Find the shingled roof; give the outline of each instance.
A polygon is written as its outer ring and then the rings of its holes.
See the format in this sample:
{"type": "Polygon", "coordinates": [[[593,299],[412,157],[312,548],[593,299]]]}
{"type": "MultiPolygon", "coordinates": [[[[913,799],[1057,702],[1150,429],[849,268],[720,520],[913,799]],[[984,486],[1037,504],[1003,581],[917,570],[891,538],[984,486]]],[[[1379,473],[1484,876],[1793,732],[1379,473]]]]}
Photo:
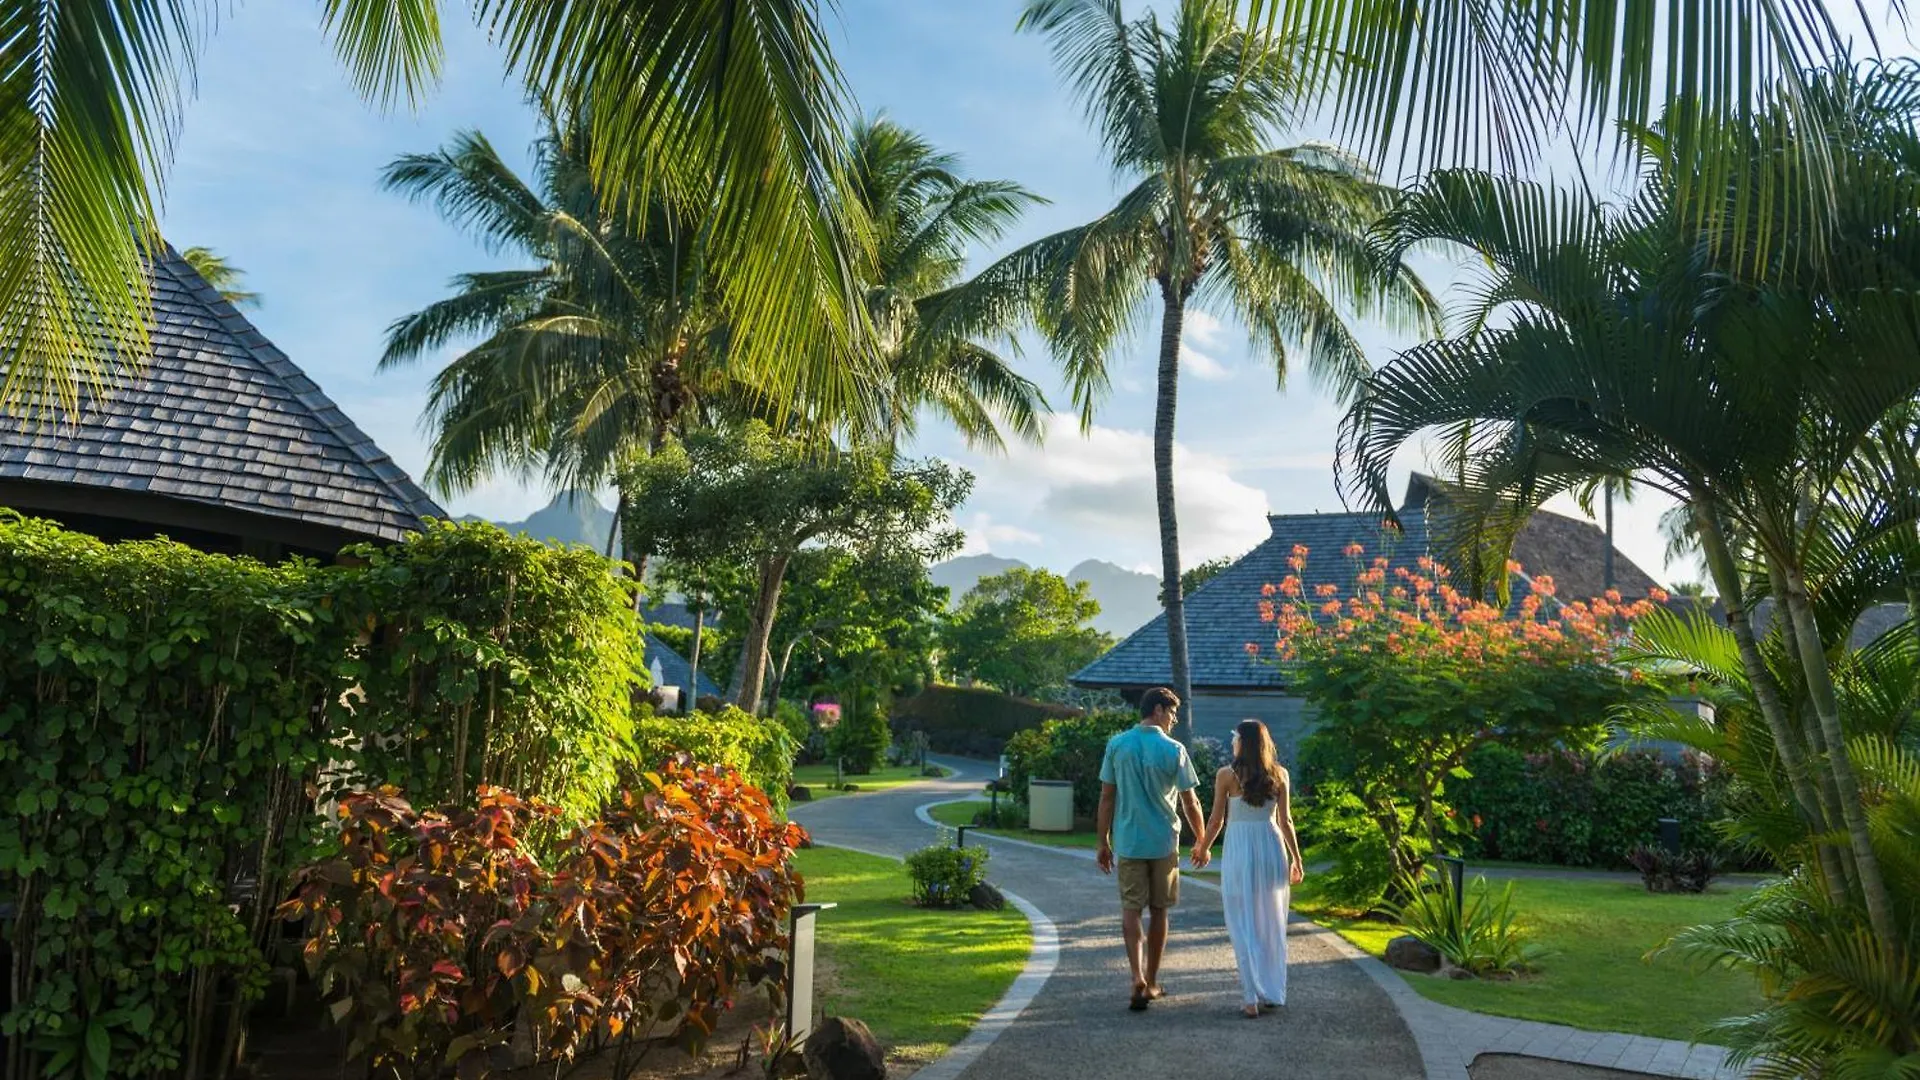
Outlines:
{"type": "MultiPolygon", "coordinates": [[[[649,633],[644,635],[644,662],[650,667],[657,662],[661,670],[660,685],[686,687],[691,670],[690,662],[678,652],[649,633]]],[[[703,669],[699,676],[699,688],[693,696],[695,701],[704,696],[719,696],[721,691],[703,669]]]]}
{"type": "Polygon", "coordinates": [[[151,270],[153,297],[152,356],[140,374],[90,403],[79,417],[47,424],[0,418],[0,503],[26,510],[73,511],[150,523],[249,534],[312,549],[363,539],[396,540],[445,512],[309,378],[168,246],[151,270]]]}
{"type": "MultiPolygon", "coordinates": [[[[1260,619],[1261,588],[1293,573],[1288,563],[1297,544],[1309,549],[1302,581],[1350,584],[1355,569],[1343,550],[1358,543],[1369,558],[1387,556],[1390,575],[1401,566],[1415,572],[1420,557],[1433,555],[1426,502],[1440,492],[1429,478],[1416,476],[1400,513],[1401,533],[1388,532],[1378,514],[1349,513],[1269,516],[1270,538],[1185,598],[1192,682],[1196,689],[1216,691],[1283,689],[1283,681],[1267,647],[1259,657],[1247,655],[1246,644],[1271,645],[1275,629],[1260,619]]],[[[1519,534],[1513,552],[1528,576],[1553,575],[1558,597],[1583,599],[1603,593],[1601,562],[1606,544],[1604,532],[1593,524],[1540,511],[1519,534]]],[[[1126,688],[1168,684],[1171,680],[1164,616],[1159,615],[1069,679],[1074,685],[1089,688],[1126,688]]],[[[1623,555],[1615,551],[1615,581],[1624,595],[1644,596],[1655,582],[1623,555]]],[[[1529,591],[1522,577],[1511,590],[1515,607],[1529,591]]]]}

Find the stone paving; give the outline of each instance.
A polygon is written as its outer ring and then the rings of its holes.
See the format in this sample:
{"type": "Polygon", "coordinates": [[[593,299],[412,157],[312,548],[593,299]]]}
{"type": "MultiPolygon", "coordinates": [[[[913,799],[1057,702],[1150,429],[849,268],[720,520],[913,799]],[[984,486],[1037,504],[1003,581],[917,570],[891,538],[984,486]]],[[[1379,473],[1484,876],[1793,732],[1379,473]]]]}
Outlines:
{"type": "MultiPolygon", "coordinates": [[[[1665,1077],[1736,1079],[1720,1048],[1484,1015],[1427,1001],[1400,975],[1332,932],[1298,919],[1290,929],[1291,983],[1288,1008],[1258,1023],[1239,1020],[1237,983],[1214,884],[1186,876],[1162,975],[1171,995],[1143,1016],[1123,1009],[1126,979],[1112,880],[1097,873],[1089,851],[1049,847],[1003,837],[979,836],[994,849],[992,880],[1034,905],[1058,927],[1058,964],[1019,1015],[1001,1021],[989,1046],[972,1039],[964,1066],[935,1071],[966,1079],[1112,1076],[1114,1062],[1126,1062],[1126,1073],[1203,1075],[1217,1068],[1242,1076],[1252,1058],[1260,1076],[1467,1080],[1467,1067],[1482,1053],[1515,1054],[1665,1077]]],[[[897,857],[928,843],[935,833],[918,809],[930,803],[974,796],[988,767],[981,763],[941,758],[955,776],[880,793],[837,798],[795,807],[793,816],[824,842],[897,857]]]]}

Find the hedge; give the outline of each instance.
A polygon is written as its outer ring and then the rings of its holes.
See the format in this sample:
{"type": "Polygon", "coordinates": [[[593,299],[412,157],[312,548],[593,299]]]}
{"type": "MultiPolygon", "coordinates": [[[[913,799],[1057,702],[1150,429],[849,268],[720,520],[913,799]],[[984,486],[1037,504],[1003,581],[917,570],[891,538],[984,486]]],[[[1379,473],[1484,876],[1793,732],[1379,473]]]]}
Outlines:
{"type": "Polygon", "coordinates": [[[793,760],[797,745],[782,719],[756,717],[730,705],[716,714],[694,713],[685,717],[644,714],[635,722],[636,763],[650,769],[683,751],[702,764],[730,766],[767,795],[777,809],[784,811],[792,780],[793,760]]]}
{"type": "Polygon", "coordinates": [[[1719,852],[1723,846],[1713,824],[1726,816],[1722,808],[1731,777],[1711,761],[1689,752],[1676,761],[1649,750],[1635,749],[1600,755],[1568,750],[1527,756],[1496,744],[1479,749],[1467,759],[1468,777],[1449,781],[1447,794],[1455,812],[1468,829],[1463,854],[1469,857],[1580,866],[1627,868],[1627,852],[1641,844],[1659,844],[1659,818],[1672,817],[1680,822],[1683,848],[1719,852]]]}
{"type": "Polygon", "coordinates": [[[924,732],[933,751],[989,760],[999,757],[1014,734],[1039,727],[1045,721],[1081,715],[1083,710],[1013,696],[989,689],[932,685],[915,695],[894,701],[892,723],[895,733],[924,732]]]}
{"type": "Polygon", "coordinates": [[[15,911],[5,939],[13,954],[3,1031],[6,1076],[19,1079],[72,1068],[91,1079],[225,1074],[239,1052],[247,1007],[264,986],[271,913],[291,869],[317,850],[326,796],[357,785],[396,784],[421,805],[465,802],[483,785],[506,785],[584,817],[608,797],[632,738],[631,688],[640,676],[637,631],[629,590],[598,555],[517,538],[487,524],[437,524],[400,545],[348,549],[350,565],[262,564],[157,541],[113,544],[0,511],[0,901],[15,911]]]}

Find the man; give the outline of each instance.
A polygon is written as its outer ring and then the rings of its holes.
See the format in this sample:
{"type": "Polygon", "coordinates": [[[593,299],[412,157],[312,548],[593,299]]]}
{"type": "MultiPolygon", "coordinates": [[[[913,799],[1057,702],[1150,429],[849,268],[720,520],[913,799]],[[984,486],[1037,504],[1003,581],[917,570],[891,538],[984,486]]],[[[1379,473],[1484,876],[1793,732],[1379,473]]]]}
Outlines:
{"type": "MultiPolygon", "coordinates": [[[[1098,865],[1104,874],[1117,871],[1123,918],[1123,932],[1133,981],[1129,1008],[1139,1012],[1165,993],[1157,981],[1168,932],[1169,911],[1178,901],[1179,869],[1179,821],[1184,820],[1192,837],[1202,836],[1204,817],[1195,790],[1198,778],[1185,747],[1170,737],[1180,703],[1173,691],[1162,687],[1149,690],[1141,697],[1139,725],[1108,740],[1100,772],[1102,790],[1098,813],[1098,865]]],[[[1193,868],[1203,869],[1211,856],[1197,847],[1192,854],[1193,868]]]]}

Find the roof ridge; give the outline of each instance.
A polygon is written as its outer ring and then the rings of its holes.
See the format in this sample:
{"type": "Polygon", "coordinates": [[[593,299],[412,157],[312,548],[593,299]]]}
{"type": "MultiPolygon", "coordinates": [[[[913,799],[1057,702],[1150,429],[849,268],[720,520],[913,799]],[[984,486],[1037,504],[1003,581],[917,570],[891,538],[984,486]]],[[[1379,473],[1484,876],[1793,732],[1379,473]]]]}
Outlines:
{"type": "Polygon", "coordinates": [[[266,337],[252,322],[191,266],[170,242],[162,240],[162,252],[154,267],[156,273],[165,273],[192,295],[241,349],[267,373],[275,378],[310,416],[336,438],[415,519],[448,518],[449,514],[403,469],[340,409],[312,377],[266,337]]]}

